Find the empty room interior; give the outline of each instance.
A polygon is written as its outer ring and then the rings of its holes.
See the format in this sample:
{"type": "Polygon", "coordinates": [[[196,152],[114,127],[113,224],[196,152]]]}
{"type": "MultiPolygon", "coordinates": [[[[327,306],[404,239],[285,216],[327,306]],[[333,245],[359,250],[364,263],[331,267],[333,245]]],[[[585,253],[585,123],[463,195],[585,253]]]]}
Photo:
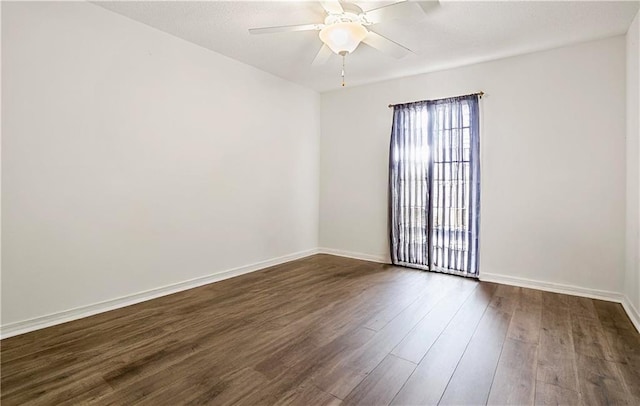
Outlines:
{"type": "Polygon", "coordinates": [[[640,405],[640,1],[330,1],[1,1],[1,179],[0,402],[4,405],[640,405]]]}

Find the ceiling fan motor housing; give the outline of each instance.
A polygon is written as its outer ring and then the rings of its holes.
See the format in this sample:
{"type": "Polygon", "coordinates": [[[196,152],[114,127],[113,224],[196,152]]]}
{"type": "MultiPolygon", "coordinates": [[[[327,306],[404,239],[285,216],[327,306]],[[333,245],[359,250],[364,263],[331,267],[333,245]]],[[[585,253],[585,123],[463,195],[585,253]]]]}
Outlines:
{"type": "Polygon", "coordinates": [[[354,51],[362,40],[367,36],[368,31],[364,26],[372,24],[366,20],[366,16],[361,9],[354,5],[350,5],[352,7],[340,13],[329,13],[325,19],[324,23],[325,25],[321,30],[319,34],[320,39],[335,53],[343,56],[354,51]]]}

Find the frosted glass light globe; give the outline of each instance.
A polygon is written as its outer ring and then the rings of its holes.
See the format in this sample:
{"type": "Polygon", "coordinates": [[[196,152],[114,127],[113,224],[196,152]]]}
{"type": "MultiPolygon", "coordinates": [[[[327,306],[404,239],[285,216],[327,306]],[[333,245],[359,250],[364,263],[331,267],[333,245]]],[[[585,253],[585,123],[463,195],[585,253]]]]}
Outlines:
{"type": "Polygon", "coordinates": [[[359,44],[367,35],[368,31],[361,24],[353,22],[341,22],[325,26],[320,32],[319,37],[335,54],[351,53],[356,49],[359,44]]]}

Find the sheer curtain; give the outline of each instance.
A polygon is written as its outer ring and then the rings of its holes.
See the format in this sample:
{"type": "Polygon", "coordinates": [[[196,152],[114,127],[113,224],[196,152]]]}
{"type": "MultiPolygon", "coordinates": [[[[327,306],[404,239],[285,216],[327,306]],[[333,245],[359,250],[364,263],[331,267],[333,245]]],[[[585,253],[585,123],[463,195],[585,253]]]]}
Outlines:
{"type": "Polygon", "coordinates": [[[478,245],[480,190],[479,155],[479,108],[477,94],[446,99],[405,104],[395,106],[391,138],[389,175],[390,191],[391,258],[394,264],[477,277],[479,260],[478,245]]]}
{"type": "Polygon", "coordinates": [[[389,173],[390,179],[391,257],[394,264],[413,266],[430,270],[430,256],[429,209],[430,191],[429,182],[430,174],[428,120],[428,106],[424,101],[394,107],[394,115],[391,140],[389,173]]]}

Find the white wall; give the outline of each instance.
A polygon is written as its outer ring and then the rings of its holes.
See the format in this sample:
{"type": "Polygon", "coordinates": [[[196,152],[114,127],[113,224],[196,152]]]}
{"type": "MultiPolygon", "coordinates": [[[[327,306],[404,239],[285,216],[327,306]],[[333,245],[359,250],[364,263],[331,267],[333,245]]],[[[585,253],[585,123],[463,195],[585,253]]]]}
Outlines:
{"type": "Polygon", "coordinates": [[[87,3],[2,3],[2,219],[2,325],[9,324],[130,294],[317,247],[318,225],[318,180],[319,94],[87,3]]]}
{"type": "Polygon", "coordinates": [[[639,123],[640,109],[639,97],[640,91],[640,12],[635,18],[626,36],[627,64],[627,100],[627,178],[627,203],[626,212],[627,216],[626,231],[626,263],[625,294],[631,304],[635,309],[637,319],[640,314],[640,218],[639,214],[640,208],[639,192],[640,188],[640,127],[639,123]]]}
{"type": "Polygon", "coordinates": [[[482,190],[481,205],[481,275],[492,274],[577,286],[581,288],[621,292],[624,274],[625,192],[625,37],[613,38],[450,70],[335,91],[322,94],[320,245],[330,249],[363,254],[382,259],[388,258],[387,227],[387,159],[392,113],[387,104],[457,95],[482,90],[487,93],[481,103],[482,118],[481,145],[482,190]]]}

